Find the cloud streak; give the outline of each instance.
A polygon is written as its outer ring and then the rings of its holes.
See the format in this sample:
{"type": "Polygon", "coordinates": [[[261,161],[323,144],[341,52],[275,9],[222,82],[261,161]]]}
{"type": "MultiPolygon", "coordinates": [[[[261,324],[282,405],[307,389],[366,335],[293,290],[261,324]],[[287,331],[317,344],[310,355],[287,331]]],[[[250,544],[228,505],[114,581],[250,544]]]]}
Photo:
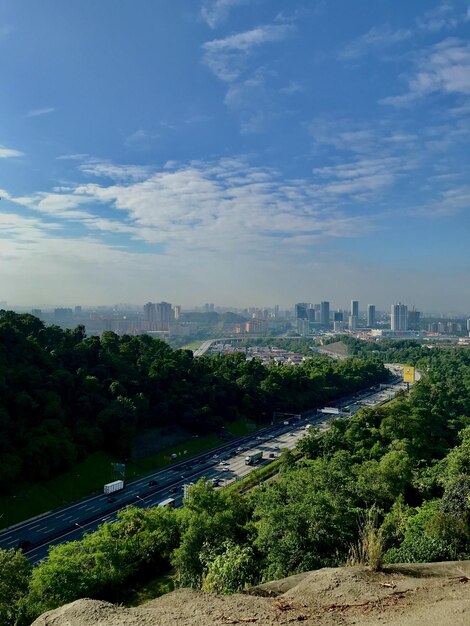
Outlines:
{"type": "Polygon", "coordinates": [[[386,97],[380,103],[396,106],[407,106],[420,99],[435,93],[470,95],[470,44],[455,38],[448,38],[420,54],[415,64],[414,72],[408,79],[408,91],[402,95],[386,97]]]}
{"type": "Polygon", "coordinates": [[[46,108],[41,108],[30,110],[26,115],[26,117],[30,118],[39,117],[50,114],[56,111],[57,110],[53,107],[44,107],[46,108]]]}
{"type": "Polygon", "coordinates": [[[409,30],[393,30],[387,25],[381,26],[374,26],[365,34],[349,42],[338,52],[338,59],[349,61],[356,60],[366,55],[377,51],[403,42],[411,38],[413,33],[409,30]]]}
{"type": "MultiPolygon", "coordinates": [[[[337,180],[338,171],[320,171],[316,174],[326,182],[283,179],[277,171],[266,167],[253,167],[243,158],[227,158],[212,162],[195,161],[182,166],[176,166],[150,173],[142,180],[127,179],[106,184],[89,182],[68,188],[59,188],[52,192],[39,192],[31,196],[9,199],[40,214],[51,216],[57,220],[76,221],[92,232],[128,234],[132,239],[151,244],[164,245],[167,251],[225,253],[229,250],[237,257],[243,252],[256,256],[274,253],[280,243],[290,250],[312,244],[330,237],[355,237],[371,229],[371,221],[360,216],[348,216],[335,206],[334,195],[343,197],[349,192],[339,187],[346,184],[354,186],[354,172],[347,173],[348,181],[337,182],[338,188],[333,187],[330,179],[337,180]],[[110,219],[105,214],[115,214],[115,219],[110,219]]],[[[366,188],[369,192],[380,185],[366,182],[367,172],[357,172],[358,181],[353,192],[366,188]]],[[[370,171],[370,177],[378,173],[370,171]]]]}
{"type": "Polygon", "coordinates": [[[18,150],[4,147],[0,145],[0,158],[12,158],[19,157],[24,155],[24,153],[18,150]]]}
{"type": "Polygon", "coordinates": [[[214,39],[203,44],[203,61],[218,78],[226,82],[232,82],[238,79],[242,73],[248,58],[256,49],[267,43],[273,43],[282,41],[293,31],[293,25],[283,24],[276,25],[268,24],[243,32],[232,35],[222,39],[214,39]]]}
{"type": "Polygon", "coordinates": [[[226,21],[231,10],[236,7],[248,4],[249,0],[205,0],[202,5],[201,10],[201,16],[208,26],[213,29],[226,21]]]}

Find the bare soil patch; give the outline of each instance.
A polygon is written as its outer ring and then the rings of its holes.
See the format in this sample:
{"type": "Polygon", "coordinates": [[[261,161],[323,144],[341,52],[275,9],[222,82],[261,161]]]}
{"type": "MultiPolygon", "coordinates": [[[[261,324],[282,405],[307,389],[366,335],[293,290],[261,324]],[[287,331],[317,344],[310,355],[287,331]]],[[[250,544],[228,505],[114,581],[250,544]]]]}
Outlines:
{"type": "Polygon", "coordinates": [[[267,626],[301,623],[310,626],[348,626],[353,623],[368,626],[388,625],[403,626],[422,626],[429,623],[444,626],[467,626],[470,622],[470,561],[445,563],[393,565],[380,572],[372,572],[363,567],[329,568],[294,576],[255,587],[246,593],[221,596],[188,589],[177,590],[136,608],[121,608],[108,603],[86,599],[77,601],[43,615],[34,622],[32,626],[168,626],[222,626],[228,624],[267,626]]]}

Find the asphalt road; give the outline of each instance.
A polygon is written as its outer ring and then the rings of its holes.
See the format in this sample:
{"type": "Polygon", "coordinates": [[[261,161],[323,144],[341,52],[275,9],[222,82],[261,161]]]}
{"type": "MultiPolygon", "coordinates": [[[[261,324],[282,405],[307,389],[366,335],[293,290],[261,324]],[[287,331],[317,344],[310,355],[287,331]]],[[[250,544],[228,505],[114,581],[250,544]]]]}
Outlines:
{"type": "MultiPolygon", "coordinates": [[[[301,437],[306,435],[306,424],[313,424],[325,430],[330,416],[314,412],[300,420],[290,418],[288,425],[278,423],[254,434],[233,440],[212,451],[176,463],[170,467],[129,483],[124,490],[112,494],[112,502],[108,496],[102,495],[93,496],[25,521],[0,532],[0,547],[5,549],[20,546],[33,564],[46,558],[49,546],[80,539],[85,532],[91,532],[104,522],[116,519],[117,511],[127,506],[151,507],[170,497],[175,498],[177,507],[182,504],[183,486],[204,477],[208,479],[219,479],[219,486],[227,485],[251,472],[255,467],[245,464],[245,457],[252,452],[263,451],[263,458],[258,467],[269,463],[279,455],[282,448],[293,449],[301,437]]],[[[349,406],[350,412],[344,418],[365,406],[373,406],[390,399],[397,391],[407,387],[402,382],[395,383],[380,391],[366,391],[338,403],[338,408],[349,406]]]]}

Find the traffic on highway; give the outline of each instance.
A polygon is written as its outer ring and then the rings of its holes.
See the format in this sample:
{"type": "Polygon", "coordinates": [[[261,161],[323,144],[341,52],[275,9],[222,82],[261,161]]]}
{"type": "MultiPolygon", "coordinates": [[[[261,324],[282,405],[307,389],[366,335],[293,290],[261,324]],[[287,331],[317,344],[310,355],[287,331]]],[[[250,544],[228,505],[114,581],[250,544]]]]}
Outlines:
{"type": "MultiPolygon", "coordinates": [[[[119,510],[131,505],[144,508],[156,506],[170,499],[175,506],[182,506],[184,487],[202,478],[212,482],[215,488],[220,488],[242,478],[255,469],[275,460],[281,453],[282,449],[294,449],[299,439],[305,436],[309,425],[316,426],[323,430],[328,427],[328,421],[336,415],[326,415],[316,410],[296,416],[282,416],[281,420],[256,433],[235,439],[210,451],[182,461],[175,461],[171,466],[147,476],[105,493],[87,498],[12,526],[0,532],[0,547],[5,549],[20,547],[33,564],[46,558],[49,546],[80,539],[84,533],[93,531],[101,524],[115,520],[119,510]]],[[[344,398],[334,406],[340,410],[336,417],[348,417],[363,407],[374,406],[389,400],[406,387],[400,376],[401,368],[389,366],[395,376],[392,382],[360,392],[353,397],[344,398]]]]}

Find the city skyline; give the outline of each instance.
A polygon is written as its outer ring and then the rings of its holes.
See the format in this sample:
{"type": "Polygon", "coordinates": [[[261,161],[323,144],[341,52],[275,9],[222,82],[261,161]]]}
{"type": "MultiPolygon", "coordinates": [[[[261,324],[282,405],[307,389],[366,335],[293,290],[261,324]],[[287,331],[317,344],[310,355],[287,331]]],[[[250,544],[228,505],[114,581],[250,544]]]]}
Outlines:
{"type": "Polygon", "coordinates": [[[285,308],[314,292],[347,310],[347,292],[365,305],[371,299],[381,311],[399,300],[426,310],[470,311],[469,273],[470,191],[468,184],[470,117],[470,11],[465,0],[406,3],[366,0],[363,11],[347,0],[330,3],[313,0],[247,2],[243,0],[162,0],[157,3],[103,0],[99,4],[0,0],[0,76],[5,88],[0,101],[0,298],[15,307],[51,304],[94,306],[107,302],[147,303],[150,294],[187,306],[203,300],[241,307],[271,302],[285,308]]]}

